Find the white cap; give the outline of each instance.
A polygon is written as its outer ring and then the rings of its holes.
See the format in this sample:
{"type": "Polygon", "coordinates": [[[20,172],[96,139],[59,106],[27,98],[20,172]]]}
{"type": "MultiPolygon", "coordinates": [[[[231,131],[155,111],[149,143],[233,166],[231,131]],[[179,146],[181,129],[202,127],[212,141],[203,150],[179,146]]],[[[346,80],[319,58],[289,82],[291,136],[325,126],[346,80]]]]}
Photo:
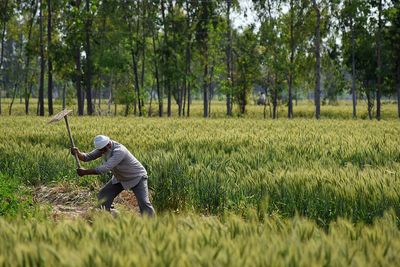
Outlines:
{"type": "Polygon", "coordinates": [[[101,149],[105,147],[110,141],[110,138],[106,136],[102,135],[97,135],[94,139],[94,145],[96,149],[101,149]]]}

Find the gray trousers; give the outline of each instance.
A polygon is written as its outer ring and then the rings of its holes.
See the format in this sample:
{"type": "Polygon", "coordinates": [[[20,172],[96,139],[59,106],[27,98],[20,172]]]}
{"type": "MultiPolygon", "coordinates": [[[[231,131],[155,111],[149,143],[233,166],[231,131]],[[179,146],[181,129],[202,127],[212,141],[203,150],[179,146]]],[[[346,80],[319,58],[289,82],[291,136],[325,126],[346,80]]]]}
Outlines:
{"type": "MultiPolygon", "coordinates": [[[[154,216],[155,212],[149,199],[148,191],[147,178],[143,177],[137,185],[130,189],[135,194],[139,207],[141,215],[145,214],[149,216],[154,216]]],[[[113,184],[111,178],[101,189],[98,195],[98,199],[100,203],[100,207],[110,211],[111,206],[113,201],[117,195],[123,191],[124,189],[121,183],[113,184]]]]}

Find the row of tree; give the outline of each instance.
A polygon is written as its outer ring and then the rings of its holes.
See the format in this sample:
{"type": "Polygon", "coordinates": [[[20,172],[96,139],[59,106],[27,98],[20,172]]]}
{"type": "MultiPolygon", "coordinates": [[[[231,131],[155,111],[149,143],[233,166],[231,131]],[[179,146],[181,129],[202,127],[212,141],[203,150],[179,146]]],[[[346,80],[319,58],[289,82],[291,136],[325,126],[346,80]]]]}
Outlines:
{"type": "Polygon", "coordinates": [[[247,10],[240,7],[245,1],[229,0],[120,0],[0,0],[1,59],[0,115],[2,111],[1,96],[11,98],[9,114],[16,97],[25,102],[25,112],[29,114],[29,102],[32,97],[38,97],[37,115],[45,115],[45,91],[47,95],[48,114],[53,115],[53,96],[63,99],[63,107],[72,98],[76,98],[79,116],[85,113],[91,115],[97,112],[111,112],[111,104],[125,104],[125,114],[132,112],[137,116],[153,115],[154,105],[158,106],[158,116],[172,116],[172,105],[178,105],[178,116],[189,116],[192,98],[202,98],[204,105],[204,117],[210,116],[212,99],[218,96],[226,101],[226,114],[233,115],[233,105],[237,105],[239,113],[245,113],[248,100],[256,86],[265,91],[272,107],[271,117],[276,118],[279,103],[287,103],[289,119],[293,117],[293,102],[304,96],[314,95],[316,118],[320,118],[321,97],[334,103],[339,95],[351,94],[353,104],[353,116],[357,117],[357,102],[360,97],[367,101],[369,117],[380,119],[381,97],[397,95],[400,115],[400,0],[253,0],[252,5],[257,23],[237,29],[232,26],[236,16],[246,14],[247,10]],[[101,99],[108,99],[108,107],[101,107],[101,99]],[[167,104],[165,111],[164,98],[167,104]]]}

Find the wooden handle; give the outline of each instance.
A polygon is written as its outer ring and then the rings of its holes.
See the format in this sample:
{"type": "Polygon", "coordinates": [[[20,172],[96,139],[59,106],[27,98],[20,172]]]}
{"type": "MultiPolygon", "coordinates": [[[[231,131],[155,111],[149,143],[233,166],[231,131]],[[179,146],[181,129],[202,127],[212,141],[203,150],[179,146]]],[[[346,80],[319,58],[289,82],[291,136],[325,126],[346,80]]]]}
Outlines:
{"type": "MultiPolygon", "coordinates": [[[[68,132],[69,137],[71,146],[72,147],[70,148],[75,147],[74,142],[72,137],[71,132],[68,121],[67,116],[64,117],[66,124],[66,125],[68,132]]],[[[76,153],[74,155],[77,167],[77,168],[81,168],[79,159],[76,153]]]]}

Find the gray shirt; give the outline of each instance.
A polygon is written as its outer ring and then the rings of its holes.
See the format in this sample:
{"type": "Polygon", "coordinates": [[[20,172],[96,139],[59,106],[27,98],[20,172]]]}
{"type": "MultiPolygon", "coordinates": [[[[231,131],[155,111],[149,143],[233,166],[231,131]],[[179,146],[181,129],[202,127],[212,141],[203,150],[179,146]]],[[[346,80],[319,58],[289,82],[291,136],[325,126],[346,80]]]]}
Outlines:
{"type": "MultiPolygon", "coordinates": [[[[97,173],[104,173],[110,171],[113,173],[112,184],[121,183],[124,189],[129,189],[137,185],[140,181],[143,176],[147,177],[147,172],[143,166],[129,151],[124,145],[120,144],[115,141],[111,141],[112,146],[110,150],[103,155],[104,163],[101,165],[95,168],[97,173]]],[[[100,151],[96,149],[89,153],[83,153],[85,162],[94,160],[102,156],[100,151]]]]}

